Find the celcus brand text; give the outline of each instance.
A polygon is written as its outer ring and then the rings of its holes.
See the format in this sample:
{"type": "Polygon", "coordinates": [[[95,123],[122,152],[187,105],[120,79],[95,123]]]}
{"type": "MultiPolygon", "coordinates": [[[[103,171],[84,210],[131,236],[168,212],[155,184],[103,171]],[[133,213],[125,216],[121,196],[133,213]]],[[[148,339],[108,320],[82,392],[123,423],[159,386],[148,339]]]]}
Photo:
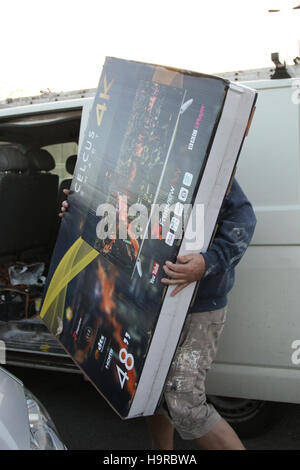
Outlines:
{"type": "MultiPolygon", "coordinates": [[[[84,197],[84,192],[83,188],[88,182],[87,172],[91,167],[91,156],[95,153],[95,149],[93,145],[95,137],[98,137],[95,132],[90,130],[87,138],[83,146],[83,151],[80,155],[80,163],[78,167],[79,168],[74,175],[74,182],[75,180],[74,188],[75,192],[80,194],[84,197]]],[[[109,83],[106,74],[103,81],[103,88],[97,97],[97,99],[100,99],[95,108],[97,121],[97,126],[100,127],[105,113],[107,109],[107,104],[111,96],[108,93],[113,84],[114,80],[113,78],[109,83]]]]}
{"type": "Polygon", "coordinates": [[[84,150],[82,154],[81,163],[81,164],[79,168],[79,172],[78,170],[75,177],[75,182],[74,189],[76,193],[80,192],[83,196],[84,194],[82,190],[83,185],[87,183],[88,179],[86,175],[87,171],[91,166],[90,159],[91,155],[93,152],[93,144],[92,139],[96,138],[95,137],[95,133],[92,131],[90,131],[88,136],[90,140],[85,141],[84,150]]]}

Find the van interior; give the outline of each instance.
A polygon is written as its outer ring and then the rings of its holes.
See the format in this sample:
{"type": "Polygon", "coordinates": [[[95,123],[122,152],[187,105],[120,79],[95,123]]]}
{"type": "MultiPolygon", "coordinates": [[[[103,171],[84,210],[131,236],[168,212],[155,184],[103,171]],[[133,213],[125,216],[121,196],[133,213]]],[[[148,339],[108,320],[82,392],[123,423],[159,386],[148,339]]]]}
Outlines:
{"type": "Polygon", "coordinates": [[[59,229],[60,219],[58,215],[62,202],[65,198],[63,190],[70,188],[77,157],[78,143],[81,118],[81,108],[76,110],[46,113],[10,118],[0,120],[0,336],[6,346],[7,362],[26,365],[33,364],[48,368],[50,355],[62,363],[60,369],[66,364],[66,368],[73,367],[63,350],[38,317],[39,308],[49,265],[59,229]]]}

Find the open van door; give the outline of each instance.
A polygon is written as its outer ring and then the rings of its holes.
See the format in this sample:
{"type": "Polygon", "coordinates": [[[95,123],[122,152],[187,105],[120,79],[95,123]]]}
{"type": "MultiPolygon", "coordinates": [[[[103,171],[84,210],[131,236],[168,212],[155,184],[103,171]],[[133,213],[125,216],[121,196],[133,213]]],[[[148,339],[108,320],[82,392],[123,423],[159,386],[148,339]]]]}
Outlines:
{"type": "Polygon", "coordinates": [[[5,344],[7,364],[31,367],[52,368],[62,370],[79,372],[38,316],[41,298],[48,269],[60,222],[58,214],[62,197],[62,188],[70,186],[78,149],[79,132],[81,123],[82,110],[93,101],[94,90],[87,91],[12,100],[0,104],[0,216],[1,222],[0,237],[0,340],[5,344]]]}

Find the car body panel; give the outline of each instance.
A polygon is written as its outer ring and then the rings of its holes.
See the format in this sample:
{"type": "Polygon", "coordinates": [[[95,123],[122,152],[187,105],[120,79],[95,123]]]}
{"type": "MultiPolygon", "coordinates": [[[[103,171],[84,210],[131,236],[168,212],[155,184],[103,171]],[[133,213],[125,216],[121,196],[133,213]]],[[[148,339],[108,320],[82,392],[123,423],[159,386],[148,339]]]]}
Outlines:
{"type": "Polygon", "coordinates": [[[30,436],[28,414],[26,402],[23,389],[23,384],[17,379],[2,368],[0,370],[0,449],[7,450],[26,450],[30,449],[30,436]]]}

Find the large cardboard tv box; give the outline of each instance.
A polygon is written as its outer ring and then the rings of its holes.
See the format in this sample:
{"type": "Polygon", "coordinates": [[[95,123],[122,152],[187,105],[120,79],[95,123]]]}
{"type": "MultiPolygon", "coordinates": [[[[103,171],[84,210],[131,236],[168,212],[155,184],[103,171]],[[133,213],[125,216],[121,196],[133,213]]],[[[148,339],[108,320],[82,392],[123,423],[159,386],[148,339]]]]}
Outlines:
{"type": "Polygon", "coordinates": [[[126,418],[153,414],[160,398],[166,377],[196,285],[191,284],[174,297],[161,280],[165,275],[163,268],[166,260],[176,261],[177,255],[205,251],[212,240],[219,211],[226,193],[229,189],[237,160],[254,107],[257,92],[217,77],[107,57],[86,128],[82,131],[80,149],[69,197],[70,209],[63,218],[47,281],[41,312],[41,317],[76,363],[119,415],[126,418]]]}

